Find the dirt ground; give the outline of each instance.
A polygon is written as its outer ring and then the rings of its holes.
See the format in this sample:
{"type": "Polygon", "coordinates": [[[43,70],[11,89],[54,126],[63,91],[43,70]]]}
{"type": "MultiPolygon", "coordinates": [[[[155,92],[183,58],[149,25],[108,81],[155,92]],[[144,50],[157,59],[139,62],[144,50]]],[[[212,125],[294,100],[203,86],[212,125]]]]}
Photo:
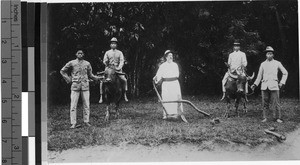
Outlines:
{"type": "Polygon", "coordinates": [[[287,135],[287,140],[275,146],[261,145],[255,148],[250,148],[244,145],[216,146],[213,151],[201,150],[200,151],[199,146],[190,144],[180,144],[168,145],[166,144],[155,147],[149,147],[140,145],[122,144],[119,146],[99,146],[85,147],[81,149],[71,149],[60,152],[56,152],[50,151],[48,154],[48,159],[49,163],[66,163],[83,162],[87,163],[106,162],[157,162],[190,161],[236,161],[259,160],[300,160],[300,127],[296,131],[287,135]]]}

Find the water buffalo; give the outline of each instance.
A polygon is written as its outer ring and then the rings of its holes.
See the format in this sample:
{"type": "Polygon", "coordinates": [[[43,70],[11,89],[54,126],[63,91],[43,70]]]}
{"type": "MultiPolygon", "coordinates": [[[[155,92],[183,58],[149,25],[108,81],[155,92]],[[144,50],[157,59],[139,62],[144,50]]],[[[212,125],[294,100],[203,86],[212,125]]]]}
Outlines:
{"type": "Polygon", "coordinates": [[[125,73],[119,72],[118,72],[113,68],[108,67],[105,71],[101,72],[98,73],[99,76],[104,76],[103,85],[103,91],[104,101],[106,104],[106,112],[105,121],[108,121],[111,113],[113,114],[114,113],[116,118],[120,117],[119,116],[119,104],[122,97],[124,93],[124,91],[122,87],[122,83],[120,78],[119,75],[125,75],[125,73]],[[115,112],[114,112],[109,108],[112,102],[113,103],[115,104],[115,112]]]}
{"type": "Polygon", "coordinates": [[[229,77],[225,85],[226,92],[225,95],[225,99],[227,103],[227,108],[224,116],[227,117],[229,117],[230,107],[230,100],[233,99],[235,100],[235,106],[236,114],[239,118],[238,107],[240,102],[243,98],[244,112],[247,112],[246,105],[246,96],[245,89],[247,88],[246,83],[248,81],[253,79],[254,77],[254,72],[251,77],[246,75],[245,71],[240,72],[237,74],[230,73],[230,70],[229,73],[229,77]]]}

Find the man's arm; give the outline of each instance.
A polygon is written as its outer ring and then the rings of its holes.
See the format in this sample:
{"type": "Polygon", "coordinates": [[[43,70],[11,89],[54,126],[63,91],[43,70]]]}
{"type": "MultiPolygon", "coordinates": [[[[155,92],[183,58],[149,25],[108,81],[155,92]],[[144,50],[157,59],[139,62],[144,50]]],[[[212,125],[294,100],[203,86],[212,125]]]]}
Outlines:
{"type": "Polygon", "coordinates": [[[118,67],[117,66],[116,70],[121,70],[124,64],[124,56],[122,52],[120,52],[120,59],[118,67]]]}
{"type": "Polygon", "coordinates": [[[96,76],[92,73],[92,68],[90,62],[87,67],[87,71],[88,77],[96,81],[100,80],[101,78],[102,77],[96,76]]]}
{"type": "Polygon", "coordinates": [[[245,69],[247,65],[247,60],[246,55],[247,54],[243,53],[242,60],[242,65],[245,69]]]}
{"type": "Polygon", "coordinates": [[[254,83],[254,85],[258,86],[261,81],[261,80],[263,76],[263,67],[261,63],[257,77],[254,83]]]}
{"type": "Polygon", "coordinates": [[[103,59],[103,64],[106,66],[108,66],[108,57],[107,52],[106,52],[103,59]]]}
{"type": "Polygon", "coordinates": [[[67,74],[67,71],[72,67],[71,62],[68,62],[60,71],[60,73],[67,83],[71,83],[72,81],[71,77],[67,74]]]}
{"type": "Polygon", "coordinates": [[[231,54],[229,54],[228,58],[228,62],[226,63],[229,65],[229,69],[230,68],[232,60],[231,59],[231,54]]]}
{"type": "Polygon", "coordinates": [[[280,82],[281,84],[285,84],[288,76],[288,72],[287,71],[283,66],[280,61],[279,64],[278,69],[279,67],[279,69],[282,73],[282,78],[280,82]]]}

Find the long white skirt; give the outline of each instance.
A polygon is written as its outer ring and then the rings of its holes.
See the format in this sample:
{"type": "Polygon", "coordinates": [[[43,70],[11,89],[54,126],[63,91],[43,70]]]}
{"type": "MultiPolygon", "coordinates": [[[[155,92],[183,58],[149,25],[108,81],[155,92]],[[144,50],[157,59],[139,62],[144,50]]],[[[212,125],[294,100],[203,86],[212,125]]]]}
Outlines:
{"type": "MultiPolygon", "coordinates": [[[[181,100],[182,96],[181,95],[181,91],[180,87],[179,82],[178,80],[174,81],[163,81],[162,86],[162,97],[163,101],[172,101],[181,100]]],[[[180,115],[183,110],[183,108],[182,103],[163,103],[163,104],[166,109],[168,115],[180,115]]],[[[166,117],[165,111],[164,113],[163,111],[163,116],[166,117]]]]}

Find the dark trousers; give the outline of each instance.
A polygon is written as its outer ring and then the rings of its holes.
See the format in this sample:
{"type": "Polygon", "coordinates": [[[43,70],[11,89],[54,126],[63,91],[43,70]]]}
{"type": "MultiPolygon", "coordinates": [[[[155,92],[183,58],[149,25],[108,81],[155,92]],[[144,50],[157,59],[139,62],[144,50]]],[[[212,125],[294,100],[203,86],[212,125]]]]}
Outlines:
{"type": "Polygon", "coordinates": [[[270,109],[273,113],[273,119],[277,119],[276,114],[277,110],[278,112],[278,118],[281,119],[281,111],[279,103],[279,90],[272,90],[266,89],[268,90],[262,90],[261,92],[262,96],[263,112],[263,118],[266,118],[266,111],[270,109]]]}

